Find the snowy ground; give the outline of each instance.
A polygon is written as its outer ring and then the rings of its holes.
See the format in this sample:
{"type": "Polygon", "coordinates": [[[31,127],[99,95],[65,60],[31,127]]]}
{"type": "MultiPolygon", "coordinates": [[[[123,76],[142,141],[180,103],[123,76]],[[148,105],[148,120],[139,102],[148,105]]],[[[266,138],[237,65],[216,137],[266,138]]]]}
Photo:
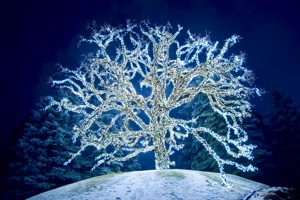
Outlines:
{"type": "Polygon", "coordinates": [[[43,200],[66,199],[81,200],[85,199],[122,200],[139,200],[143,199],[152,200],[176,200],[223,199],[249,199],[249,195],[256,191],[269,188],[269,186],[233,175],[227,175],[228,182],[233,183],[232,188],[217,185],[215,186],[211,186],[207,184],[206,180],[215,181],[220,181],[219,174],[217,173],[186,170],[153,170],[149,171],[141,171],[124,173],[120,173],[101,176],[85,180],[65,186],[46,192],[30,198],[30,200],[43,200]]]}

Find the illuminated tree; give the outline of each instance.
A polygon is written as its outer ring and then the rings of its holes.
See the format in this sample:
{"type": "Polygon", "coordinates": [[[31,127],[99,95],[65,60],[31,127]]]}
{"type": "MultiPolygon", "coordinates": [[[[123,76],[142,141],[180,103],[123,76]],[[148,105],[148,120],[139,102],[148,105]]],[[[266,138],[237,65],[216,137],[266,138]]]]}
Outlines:
{"type": "Polygon", "coordinates": [[[188,30],[185,43],[176,39],[180,34],[182,27],[178,26],[174,34],[170,25],[152,27],[148,22],[142,22],[138,25],[128,22],[125,28],[115,28],[107,25],[97,30],[94,26],[92,35],[90,39],[82,38],[81,42],[87,42],[96,47],[97,51],[87,56],[78,68],[74,70],[63,68],[61,69],[66,78],[52,81],[53,85],[67,89],[80,100],[73,102],[67,98],[57,100],[51,97],[49,106],[54,106],[58,109],[82,114],[84,118],[81,122],[75,125],[73,131],[73,142],[80,141],[81,147],[77,153],[72,154],[72,158],[64,164],[67,164],[87,147],[92,146],[106,151],[95,158],[97,162],[94,168],[105,162],[108,163],[128,160],[143,152],[154,151],[155,155],[156,169],[165,169],[175,164],[168,156],[183,146],[177,142],[191,134],[198,139],[210,154],[217,162],[220,169],[223,184],[227,185],[223,165],[232,165],[243,171],[252,171],[257,169],[251,165],[244,166],[233,161],[220,158],[201,134],[209,134],[223,145],[227,153],[235,158],[244,157],[248,159],[252,159],[251,153],[255,146],[246,144],[247,134],[240,126],[243,117],[250,116],[250,108],[249,97],[253,94],[259,94],[259,90],[251,86],[253,80],[253,76],[251,71],[242,66],[244,59],[244,54],[225,57],[228,48],[239,41],[239,37],[235,35],[225,41],[222,47],[218,49],[218,42],[212,43],[207,36],[203,37],[193,35],[188,30]],[[213,110],[225,120],[227,128],[227,132],[224,136],[205,127],[192,128],[192,124],[197,122],[198,118],[184,119],[177,118],[172,112],[194,99],[199,92],[205,96],[213,110]],[[120,156],[116,154],[120,148],[128,153],[124,156],[120,156]]]}

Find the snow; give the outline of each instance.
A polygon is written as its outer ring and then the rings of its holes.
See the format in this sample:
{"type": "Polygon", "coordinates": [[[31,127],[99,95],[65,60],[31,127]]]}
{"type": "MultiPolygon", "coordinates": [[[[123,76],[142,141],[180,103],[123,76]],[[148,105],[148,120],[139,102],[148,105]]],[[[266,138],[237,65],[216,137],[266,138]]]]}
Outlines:
{"type": "Polygon", "coordinates": [[[173,169],[175,170],[158,170],[140,171],[123,173],[119,173],[100,176],[84,180],[42,193],[28,199],[33,200],[39,200],[68,199],[79,200],[86,199],[121,200],[134,199],[138,200],[142,199],[157,200],[155,199],[165,200],[214,199],[245,199],[247,198],[256,191],[270,188],[267,185],[249,180],[235,175],[227,175],[228,182],[233,184],[232,188],[216,185],[212,186],[207,184],[206,180],[215,181],[221,183],[221,180],[218,173],[206,172],[198,171],[173,169]]]}

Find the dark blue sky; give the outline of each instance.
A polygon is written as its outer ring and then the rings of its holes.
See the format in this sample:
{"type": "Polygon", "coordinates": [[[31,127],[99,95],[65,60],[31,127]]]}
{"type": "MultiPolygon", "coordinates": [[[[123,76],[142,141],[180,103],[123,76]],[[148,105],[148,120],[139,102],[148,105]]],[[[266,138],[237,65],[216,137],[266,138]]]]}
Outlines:
{"type": "MultiPolygon", "coordinates": [[[[243,38],[241,42],[233,47],[231,52],[244,51],[247,55],[246,66],[254,70],[257,77],[256,85],[263,88],[268,92],[273,88],[280,89],[293,98],[296,103],[300,103],[300,77],[300,69],[299,62],[300,54],[299,7],[297,1],[231,0],[148,0],[66,1],[60,0],[38,1],[5,0],[1,6],[1,88],[0,148],[2,154],[10,145],[11,132],[17,125],[29,115],[41,96],[48,94],[47,87],[47,78],[57,71],[53,64],[58,62],[68,66],[76,65],[80,60],[80,55],[83,51],[77,48],[78,35],[89,36],[85,26],[94,19],[100,26],[105,23],[114,25],[125,24],[127,18],[137,22],[147,19],[156,24],[164,24],[169,21],[174,27],[178,23],[184,27],[184,32],[190,28],[190,32],[205,35],[208,31],[213,41],[222,41],[234,34],[238,34],[243,38]]],[[[254,100],[255,109],[265,113],[268,109],[269,103],[268,93],[260,99],[254,100]]]]}

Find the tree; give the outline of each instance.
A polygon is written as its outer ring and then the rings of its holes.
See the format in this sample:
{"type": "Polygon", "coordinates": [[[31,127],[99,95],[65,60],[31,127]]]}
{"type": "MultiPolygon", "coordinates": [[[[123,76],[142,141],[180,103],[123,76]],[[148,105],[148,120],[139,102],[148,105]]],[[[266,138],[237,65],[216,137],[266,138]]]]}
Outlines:
{"type": "MultiPolygon", "coordinates": [[[[238,175],[261,182],[266,182],[266,176],[264,176],[267,171],[266,160],[270,154],[269,149],[267,145],[262,131],[264,130],[262,116],[254,112],[251,117],[245,118],[241,126],[249,133],[248,143],[254,143],[258,146],[253,152],[256,159],[253,162],[260,170],[253,173],[242,173],[234,168],[229,166],[226,170],[232,174],[238,175]]],[[[181,111],[182,114],[187,116],[190,115],[193,117],[199,116],[199,119],[195,125],[195,127],[204,126],[220,134],[221,134],[227,131],[225,120],[216,113],[213,110],[210,106],[208,101],[203,95],[198,95],[194,100],[187,104],[185,106],[181,111]]],[[[184,146],[182,154],[179,158],[179,162],[185,164],[185,167],[189,169],[204,171],[218,171],[218,166],[216,162],[208,153],[198,140],[194,137],[190,137],[184,141],[184,146]]],[[[228,159],[230,158],[223,146],[219,142],[209,135],[203,135],[211,147],[212,145],[220,157],[228,159]]],[[[245,165],[250,164],[249,160],[245,159],[240,159],[239,162],[245,165]]]]}
{"type": "MultiPolygon", "coordinates": [[[[18,133],[21,135],[17,143],[13,148],[13,153],[11,162],[9,164],[9,168],[7,180],[7,191],[6,195],[8,199],[13,199],[26,198],[38,193],[66,184],[77,181],[82,179],[81,175],[78,171],[63,167],[63,161],[69,158],[68,151],[76,151],[76,145],[71,145],[70,134],[71,134],[70,127],[74,122],[68,113],[58,113],[53,109],[49,109],[44,112],[40,110],[34,110],[32,116],[24,123],[22,132],[18,133]]],[[[38,107],[41,109],[44,105],[39,104],[38,107]]]]}
{"type": "MultiPolygon", "coordinates": [[[[101,166],[97,170],[89,171],[94,164],[94,156],[102,152],[93,148],[87,148],[82,155],[73,160],[72,165],[67,167],[62,164],[71,157],[67,152],[77,152],[78,146],[72,144],[71,136],[72,132],[72,126],[81,117],[73,113],[66,113],[58,112],[52,108],[48,108],[46,112],[40,109],[46,105],[38,104],[39,109],[33,111],[33,115],[24,125],[24,130],[20,133],[21,137],[13,148],[13,152],[12,159],[9,165],[9,172],[6,183],[5,199],[23,199],[34,195],[57,187],[84,179],[99,175],[123,171],[130,171],[140,169],[136,159],[131,160],[124,163],[115,163],[109,166],[101,166]]],[[[123,155],[120,150],[119,154],[123,155]]]]}
{"type": "Polygon", "coordinates": [[[300,117],[299,106],[295,105],[291,97],[287,96],[281,91],[273,89],[272,94],[272,102],[270,111],[266,117],[266,121],[268,130],[266,135],[268,143],[272,150],[272,154],[269,163],[270,164],[269,171],[269,181],[271,185],[281,185],[289,187],[299,187],[300,183],[300,175],[299,171],[300,161],[299,157],[300,151],[299,142],[300,144],[300,117]]]}
{"type": "Polygon", "coordinates": [[[165,169],[176,163],[170,161],[169,155],[183,147],[177,141],[191,134],[201,143],[213,158],[217,161],[223,183],[227,186],[224,170],[224,165],[234,166],[243,171],[253,171],[257,169],[251,165],[245,166],[229,160],[220,158],[202,135],[209,134],[225,147],[227,153],[236,158],[244,157],[252,160],[251,152],[256,146],[244,143],[248,140],[247,133],[240,127],[241,119],[250,115],[249,95],[259,94],[259,90],[251,86],[253,79],[253,75],[251,71],[242,66],[244,59],[244,55],[233,55],[226,59],[225,54],[230,46],[238,42],[239,37],[235,35],[226,40],[222,48],[218,49],[218,42],[212,43],[207,36],[203,37],[197,36],[187,32],[187,40],[183,43],[176,39],[183,27],[178,26],[177,31],[172,34],[170,25],[153,27],[147,22],[142,22],[138,25],[128,22],[125,28],[115,28],[107,25],[98,29],[94,25],[92,36],[88,39],[82,38],[81,42],[87,42],[97,48],[97,52],[88,55],[77,69],[62,68],[62,73],[66,76],[52,81],[53,85],[68,89],[81,102],[72,102],[69,98],[57,99],[48,96],[50,102],[46,109],[53,106],[60,110],[83,114],[84,118],[73,129],[73,142],[80,141],[81,146],[77,153],[72,153],[72,158],[64,164],[70,162],[90,145],[106,152],[96,157],[98,161],[94,168],[105,162],[117,162],[129,159],[143,152],[154,151],[155,155],[156,169],[165,169]],[[173,110],[194,99],[199,93],[206,96],[213,111],[225,120],[227,131],[223,136],[205,127],[192,128],[192,124],[197,122],[198,118],[182,119],[176,118],[176,114],[172,115],[173,110]],[[120,149],[127,151],[126,156],[120,156],[115,153],[120,149]],[[107,116],[105,122],[103,116],[107,116]]]}
{"type": "MultiPolygon", "coordinates": [[[[215,112],[213,110],[210,105],[208,100],[205,96],[201,95],[197,95],[195,99],[184,106],[179,112],[186,117],[190,116],[193,118],[198,117],[197,123],[193,123],[193,127],[205,127],[219,134],[221,134],[227,131],[225,120],[215,112]]],[[[194,137],[190,136],[184,141],[184,145],[182,155],[179,159],[179,162],[183,162],[189,169],[204,171],[218,171],[218,166],[214,158],[210,156],[203,145],[201,145],[201,142],[194,137]]],[[[221,157],[226,156],[226,150],[224,150],[222,145],[212,137],[208,134],[203,134],[202,137],[204,137],[208,144],[214,147],[214,151],[221,157]]]]}

